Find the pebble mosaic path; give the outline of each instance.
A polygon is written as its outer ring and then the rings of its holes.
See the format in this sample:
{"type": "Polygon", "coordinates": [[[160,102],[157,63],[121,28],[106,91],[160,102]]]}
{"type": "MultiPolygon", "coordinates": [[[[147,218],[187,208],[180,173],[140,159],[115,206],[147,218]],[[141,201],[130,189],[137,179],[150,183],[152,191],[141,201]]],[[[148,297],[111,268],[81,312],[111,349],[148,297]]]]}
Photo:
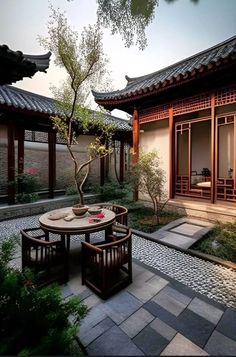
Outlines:
{"type": "MultiPolygon", "coordinates": [[[[193,290],[206,296],[229,307],[236,308],[236,271],[189,255],[168,247],[148,240],[133,234],[133,257],[145,264],[156,269],[193,289],[193,290]]],[[[5,239],[11,235],[19,233],[20,229],[36,226],[38,225],[38,219],[40,215],[14,219],[0,222],[0,240],[5,239]]],[[[78,242],[78,237],[72,237],[71,247],[78,242]]],[[[79,239],[84,239],[82,235],[79,239]]]]}

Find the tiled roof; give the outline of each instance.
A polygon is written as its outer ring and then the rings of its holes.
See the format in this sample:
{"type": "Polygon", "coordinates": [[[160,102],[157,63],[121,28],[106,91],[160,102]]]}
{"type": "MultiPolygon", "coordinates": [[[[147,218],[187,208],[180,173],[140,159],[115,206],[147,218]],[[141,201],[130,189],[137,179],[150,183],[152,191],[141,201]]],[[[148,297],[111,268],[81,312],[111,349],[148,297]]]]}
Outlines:
{"type": "Polygon", "coordinates": [[[133,78],[126,76],[127,84],[124,89],[111,92],[101,93],[93,91],[94,98],[99,103],[125,99],[135,97],[142,94],[152,92],[157,92],[160,88],[167,87],[177,82],[193,77],[200,72],[207,71],[213,68],[218,67],[229,60],[236,58],[236,36],[234,36],[219,44],[172,65],[153,73],[139,77],[133,78]]]}
{"type": "MultiPolygon", "coordinates": [[[[3,85],[5,86],[0,86],[0,110],[2,105],[3,106],[13,107],[20,110],[27,110],[45,114],[52,115],[58,114],[62,114],[62,112],[58,110],[54,100],[51,98],[30,92],[8,85],[3,85]]],[[[108,124],[112,124],[117,131],[132,131],[131,126],[127,120],[123,119],[107,114],[102,114],[103,120],[108,124]]]]}
{"type": "Polygon", "coordinates": [[[46,72],[46,70],[49,66],[50,57],[51,55],[51,51],[43,55],[30,55],[24,54],[20,51],[14,51],[9,49],[7,45],[0,45],[0,85],[6,84],[10,84],[17,81],[22,79],[25,77],[30,77],[34,75],[37,71],[46,72]]]}

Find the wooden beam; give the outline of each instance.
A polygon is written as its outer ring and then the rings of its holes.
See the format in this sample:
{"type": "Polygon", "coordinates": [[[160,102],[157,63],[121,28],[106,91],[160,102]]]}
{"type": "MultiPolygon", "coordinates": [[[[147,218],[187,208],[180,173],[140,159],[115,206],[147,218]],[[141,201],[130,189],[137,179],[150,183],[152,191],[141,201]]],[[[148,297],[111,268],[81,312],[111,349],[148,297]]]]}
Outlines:
{"type": "Polygon", "coordinates": [[[120,178],[119,178],[121,183],[122,181],[123,183],[124,177],[124,162],[125,158],[124,153],[124,142],[122,139],[120,142],[120,178]]]}
{"type": "Polygon", "coordinates": [[[216,158],[215,151],[216,146],[215,139],[215,96],[213,93],[211,96],[211,203],[215,203],[215,187],[216,183],[215,176],[215,162],[216,158]]]}
{"type": "Polygon", "coordinates": [[[173,106],[169,108],[169,197],[170,199],[174,198],[174,184],[175,180],[173,166],[173,154],[174,156],[173,149],[173,142],[174,138],[173,131],[173,106]]]}
{"type": "MultiPolygon", "coordinates": [[[[140,129],[139,128],[139,123],[138,112],[136,108],[134,108],[133,115],[133,142],[132,163],[134,167],[137,163],[139,158],[139,133],[140,129]]],[[[138,190],[135,190],[134,193],[133,197],[136,202],[138,199],[138,190]]]]}
{"type": "MultiPolygon", "coordinates": [[[[14,182],[15,178],[15,147],[14,143],[15,135],[15,127],[12,121],[10,121],[7,128],[8,132],[8,159],[8,183],[14,182]]],[[[9,185],[8,188],[8,204],[14,204],[15,202],[15,186],[13,185],[9,185]]]]}
{"type": "Polygon", "coordinates": [[[48,169],[48,185],[49,193],[48,197],[50,198],[54,198],[54,192],[56,181],[56,133],[55,131],[52,131],[48,132],[48,158],[49,162],[48,169]]]}

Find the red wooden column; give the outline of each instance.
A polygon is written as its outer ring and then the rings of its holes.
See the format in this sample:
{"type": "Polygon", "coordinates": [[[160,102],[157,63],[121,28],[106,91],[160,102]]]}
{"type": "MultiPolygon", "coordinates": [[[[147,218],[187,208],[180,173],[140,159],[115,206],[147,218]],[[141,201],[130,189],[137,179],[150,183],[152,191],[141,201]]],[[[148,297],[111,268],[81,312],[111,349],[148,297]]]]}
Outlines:
{"type": "Polygon", "coordinates": [[[215,162],[216,158],[215,151],[216,147],[215,138],[215,96],[213,93],[211,96],[211,203],[214,203],[215,201],[215,187],[216,183],[215,176],[215,162]]]}
{"type": "MultiPolygon", "coordinates": [[[[8,183],[14,181],[15,179],[15,147],[14,143],[15,135],[15,127],[12,121],[9,121],[8,128],[7,126],[8,134],[8,183]]],[[[8,204],[14,204],[15,202],[15,189],[14,185],[9,185],[8,188],[8,204]]]]}
{"type": "Polygon", "coordinates": [[[20,174],[24,172],[24,138],[25,130],[23,128],[19,128],[17,129],[18,143],[18,174],[20,174]]]}
{"type": "Polygon", "coordinates": [[[48,183],[49,193],[48,197],[50,198],[54,198],[54,191],[56,180],[56,133],[55,131],[51,131],[49,132],[48,133],[48,153],[49,167],[48,176],[49,178],[48,183]]]}
{"type": "Polygon", "coordinates": [[[120,182],[123,182],[124,178],[124,162],[125,158],[124,153],[124,149],[125,145],[124,144],[124,140],[121,139],[120,144],[120,176],[119,178],[120,182]]]}
{"type": "Polygon", "coordinates": [[[173,137],[174,139],[173,130],[173,105],[170,109],[169,107],[169,197],[170,199],[174,198],[174,180],[173,161],[173,137]]]}
{"type": "MultiPolygon", "coordinates": [[[[134,108],[133,117],[133,142],[132,159],[132,163],[134,167],[138,161],[139,157],[139,131],[140,131],[139,127],[139,123],[138,112],[136,108],[134,108]]],[[[138,199],[138,190],[135,190],[133,196],[135,201],[139,200],[138,199]]]]}

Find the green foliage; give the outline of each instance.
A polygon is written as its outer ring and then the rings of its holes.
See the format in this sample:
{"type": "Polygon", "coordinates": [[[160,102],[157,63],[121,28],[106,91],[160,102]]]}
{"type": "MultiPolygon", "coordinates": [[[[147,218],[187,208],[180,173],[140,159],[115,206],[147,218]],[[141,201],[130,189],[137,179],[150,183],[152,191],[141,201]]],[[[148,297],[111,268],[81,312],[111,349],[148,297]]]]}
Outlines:
{"type": "Polygon", "coordinates": [[[17,202],[20,203],[24,203],[22,204],[26,203],[35,202],[39,199],[39,195],[36,193],[26,193],[22,192],[24,193],[20,193],[16,195],[17,202]]]}
{"type": "Polygon", "coordinates": [[[166,192],[164,186],[166,181],[165,174],[164,170],[160,166],[160,159],[158,153],[155,151],[150,151],[152,152],[141,153],[138,163],[134,166],[133,171],[133,176],[134,186],[137,186],[141,193],[148,194],[152,201],[155,214],[157,216],[157,220],[159,220],[161,214],[168,200],[166,192]]]}
{"type": "MultiPolygon", "coordinates": [[[[38,200],[39,198],[38,194],[36,193],[35,192],[39,186],[39,184],[38,177],[36,173],[24,172],[24,173],[16,175],[15,181],[9,183],[10,187],[12,184],[15,188],[17,192],[16,197],[16,199],[18,203],[25,203],[34,202],[38,200]]],[[[33,167],[32,170],[33,172],[33,167]]]]}
{"type": "Polygon", "coordinates": [[[158,0],[123,0],[119,1],[115,0],[97,0],[98,4],[98,8],[97,12],[98,22],[103,26],[111,29],[112,34],[120,33],[122,39],[125,43],[125,47],[129,47],[134,44],[138,45],[139,49],[143,50],[147,45],[147,41],[145,31],[148,25],[152,22],[155,13],[155,9],[158,4],[158,0]]]}
{"type": "Polygon", "coordinates": [[[126,182],[120,183],[116,180],[109,180],[102,186],[96,185],[98,186],[94,186],[94,191],[101,194],[101,200],[104,201],[111,201],[118,198],[126,198],[130,191],[130,187],[126,182]]]}
{"type": "Polygon", "coordinates": [[[76,195],[77,194],[77,190],[75,186],[70,186],[66,188],[65,195],[76,195]]]}
{"type": "Polygon", "coordinates": [[[192,248],[199,250],[204,253],[213,255],[221,258],[227,260],[229,260],[236,263],[236,222],[234,223],[219,223],[201,240],[196,243],[192,248]]]}
{"type": "Polygon", "coordinates": [[[38,186],[38,178],[36,175],[26,172],[17,175],[15,181],[15,185],[18,190],[25,193],[32,193],[37,190],[38,186]]]}
{"type": "Polygon", "coordinates": [[[30,270],[26,269],[22,272],[14,269],[9,266],[9,262],[13,255],[14,243],[14,239],[4,240],[1,245],[0,250],[0,351],[0,355],[18,355],[22,356],[35,355],[57,355],[70,354],[70,347],[78,330],[79,324],[81,320],[86,314],[87,310],[86,306],[82,304],[78,297],[74,297],[67,300],[62,300],[59,286],[56,284],[40,289],[34,285],[34,276],[30,270]],[[72,323],[69,323],[69,317],[72,323]]]}

